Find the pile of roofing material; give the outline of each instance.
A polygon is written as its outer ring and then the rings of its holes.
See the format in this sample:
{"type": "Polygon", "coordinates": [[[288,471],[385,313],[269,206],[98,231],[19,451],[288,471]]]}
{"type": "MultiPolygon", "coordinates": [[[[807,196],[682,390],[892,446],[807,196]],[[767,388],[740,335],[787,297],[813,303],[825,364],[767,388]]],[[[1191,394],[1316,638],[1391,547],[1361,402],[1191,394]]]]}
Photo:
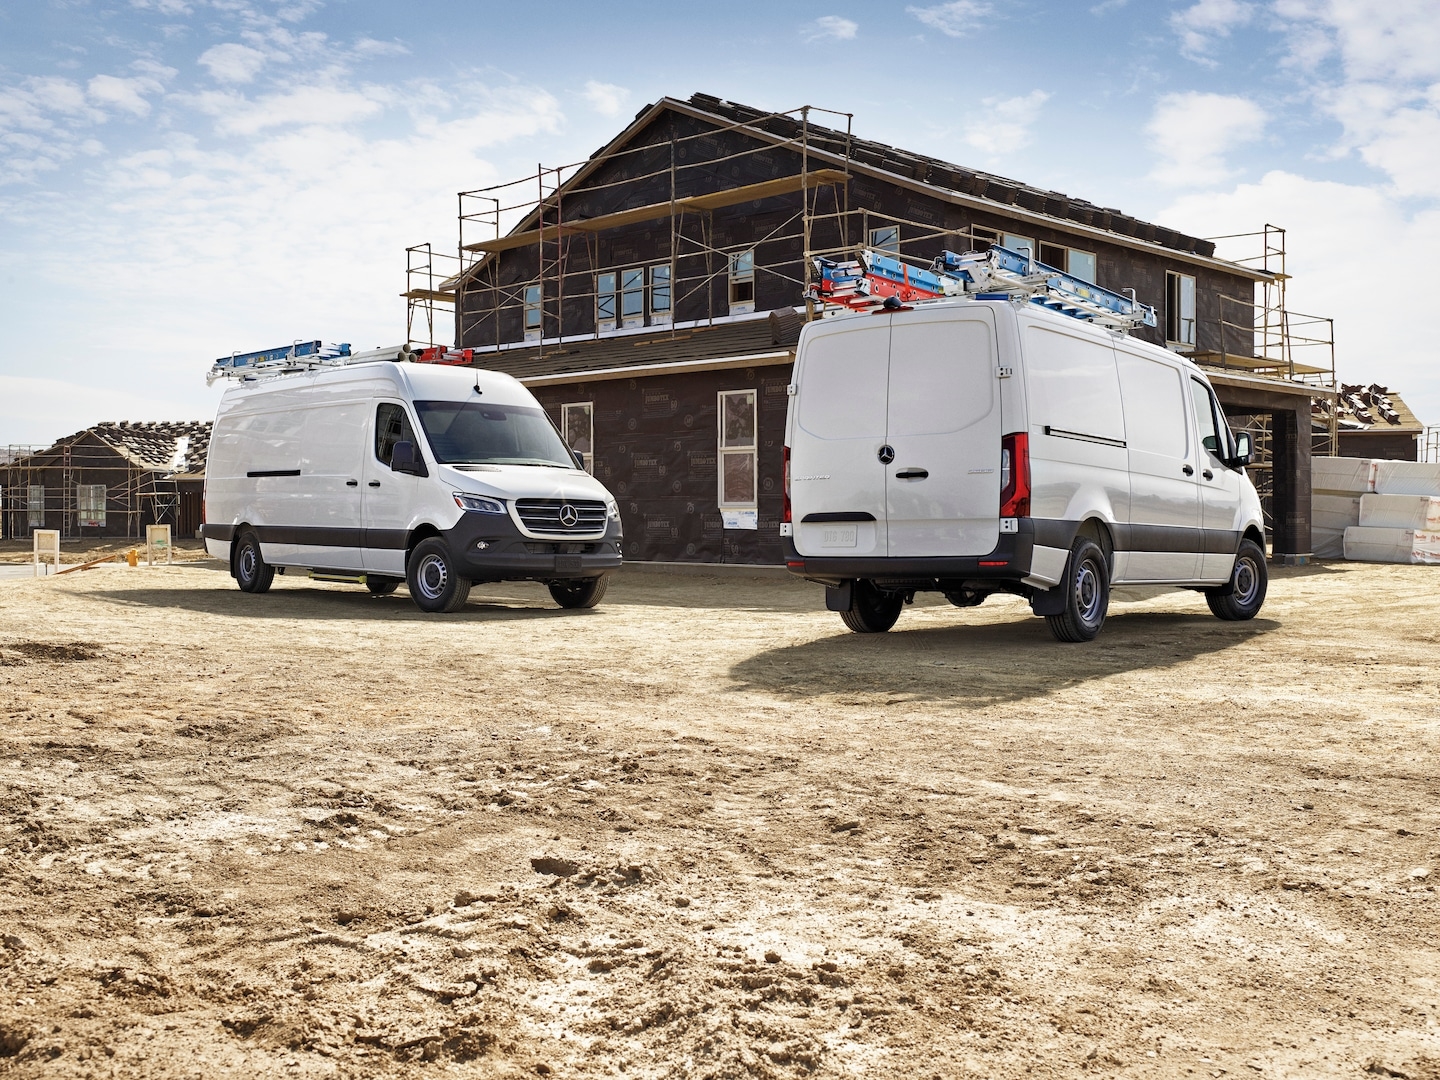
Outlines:
{"type": "Polygon", "coordinates": [[[1415,462],[1317,457],[1312,470],[1313,498],[1313,548],[1318,557],[1342,556],[1348,560],[1411,564],[1440,564],[1440,464],[1415,462]],[[1336,551],[1337,530],[1340,550],[1336,551]]]}

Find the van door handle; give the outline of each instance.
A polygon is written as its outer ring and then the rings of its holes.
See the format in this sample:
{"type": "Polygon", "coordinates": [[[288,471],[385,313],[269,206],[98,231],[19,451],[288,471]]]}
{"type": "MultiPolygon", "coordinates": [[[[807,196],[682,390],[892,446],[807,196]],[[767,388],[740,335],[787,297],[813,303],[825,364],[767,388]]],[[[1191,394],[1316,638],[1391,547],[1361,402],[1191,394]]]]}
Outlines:
{"type": "Polygon", "coordinates": [[[377,488],[381,486],[380,481],[376,480],[371,480],[368,485],[373,488],[377,488]]]}
{"type": "Polygon", "coordinates": [[[1194,470],[1192,466],[1186,463],[1182,468],[1183,473],[1188,476],[1194,476],[1194,470]]]}
{"type": "Polygon", "coordinates": [[[346,486],[354,487],[358,486],[358,481],[353,479],[346,482],[346,486]]]}
{"type": "Polygon", "coordinates": [[[1203,478],[1208,481],[1209,480],[1213,480],[1214,476],[1213,472],[1209,469],[1205,469],[1202,473],[1203,478]]]}
{"type": "Polygon", "coordinates": [[[929,476],[928,470],[921,468],[909,468],[897,472],[895,476],[900,479],[923,479],[929,476]]]}

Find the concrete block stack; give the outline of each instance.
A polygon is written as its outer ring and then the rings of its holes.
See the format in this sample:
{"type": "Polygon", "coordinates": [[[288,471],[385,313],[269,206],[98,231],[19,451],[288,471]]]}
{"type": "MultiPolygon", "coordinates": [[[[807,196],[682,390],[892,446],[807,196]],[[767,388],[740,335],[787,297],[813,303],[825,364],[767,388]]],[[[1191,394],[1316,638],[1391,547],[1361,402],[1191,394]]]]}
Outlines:
{"type": "Polygon", "coordinates": [[[1344,557],[1348,560],[1414,564],[1440,564],[1440,464],[1415,462],[1316,457],[1313,470],[1313,550],[1318,557],[1344,557]]]}

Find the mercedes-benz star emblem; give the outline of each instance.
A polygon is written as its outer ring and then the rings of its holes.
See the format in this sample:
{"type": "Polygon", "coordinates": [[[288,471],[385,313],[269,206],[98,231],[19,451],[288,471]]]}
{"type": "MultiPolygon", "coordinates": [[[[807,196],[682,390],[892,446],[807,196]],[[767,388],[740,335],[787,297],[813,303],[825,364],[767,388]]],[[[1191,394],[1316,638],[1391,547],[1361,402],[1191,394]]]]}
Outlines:
{"type": "Polygon", "coordinates": [[[559,520],[562,526],[568,528],[572,528],[577,525],[579,518],[577,510],[571,504],[563,504],[559,511],[559,520]]]}

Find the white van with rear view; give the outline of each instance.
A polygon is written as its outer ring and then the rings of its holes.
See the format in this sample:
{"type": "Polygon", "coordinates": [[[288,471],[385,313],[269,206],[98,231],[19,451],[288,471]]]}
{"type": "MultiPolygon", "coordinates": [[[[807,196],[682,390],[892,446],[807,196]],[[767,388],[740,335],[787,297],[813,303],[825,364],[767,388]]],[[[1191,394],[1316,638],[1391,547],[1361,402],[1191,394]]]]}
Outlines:
{"type": "Polygon", "coordinates": [[[1090,641],[1103,627],[1112,585],[1171,586],[1202,590],[1214,615],[1227,620],[1252,619],[1264,602],[1267,582],[1263,520],[1257,492],[1243,470],[1250,457],[1250,435],[1233,436],[1206,377],[1194,364],[1166,350],[1021,299],[936,300],[904,310],[839,315],[806,325],[797,349],[786,432],[786,503],[781,530],[790,572],[826,586],[827,603],[854,632],[886,632],[917,591],[938,591],[959,607],[975,606],[997,591],[1024,596],[1061,641],[1090,641]]]}
{"type": "Polygon", "coordinates": [[[321,369],[297,370],[244,381],[226,390],[212,431],[206,472],[204,537],[208,552],[227,562],[241,590],[265,593],[277,572],[306,571],[318,578],[365,584],[372,594],[389,594],[404,582],[414,603],[426,611],[455,611],[464,605],[473,583],[521,580],[541,581],[563,608],[594,607],[605,593],[610,574],[621,565],[621,524],[617,504],[602,484],[584,470],[532,394],[509,374],[386,360],[321,369]]]}

